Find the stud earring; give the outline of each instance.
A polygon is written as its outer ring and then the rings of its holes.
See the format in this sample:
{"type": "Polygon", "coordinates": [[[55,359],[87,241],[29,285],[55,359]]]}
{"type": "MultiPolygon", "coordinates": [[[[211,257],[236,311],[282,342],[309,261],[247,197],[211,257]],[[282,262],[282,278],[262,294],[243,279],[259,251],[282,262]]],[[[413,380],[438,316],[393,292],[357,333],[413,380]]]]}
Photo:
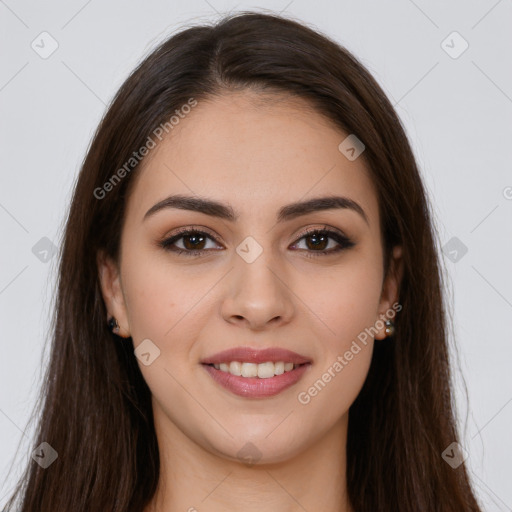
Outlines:
{"type": "Polygon", "coordinates": [[[391,320],[386,320],[385,323],[386,326],[385,331],[386,335],[389,337],[393,336],[395,332],[395,326],[393,321],[391,320]]]}
{"type": "Polygon", "coordinates": [[[111,317],[108,321],[108,325],[111,330],[116,334],[120,333],[119,332],[120,327],[115,317],[111,317]]]}

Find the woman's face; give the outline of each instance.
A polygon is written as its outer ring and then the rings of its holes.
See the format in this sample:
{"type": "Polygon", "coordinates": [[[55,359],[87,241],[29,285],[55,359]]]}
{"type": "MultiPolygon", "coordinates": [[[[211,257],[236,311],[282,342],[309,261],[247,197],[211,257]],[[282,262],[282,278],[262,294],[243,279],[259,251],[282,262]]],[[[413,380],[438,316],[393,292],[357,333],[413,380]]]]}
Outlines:
{"type": "MultiPolygon", "coordinates": [[[[202,101],[176,125],[145,161],[127,203],[119,269],[109,260],[101,264],[102,288],[109,311],[121,325],[120,335],[131,336],[142,373],[152,393],[155,423],[169,435],[184,436],[212,454],[234,460],[248,457],[261,463],[283,461],[307,449],[333,428],[347,421],[349,408],[363,386],[370,364],[374,337],[364,330],[376,326],[378,339],[386,337],[382,323],[397,298],[397,280],[392,276],[384,283],[377,197],[362,157],[350,161],[337,147],[348,136],[300,102],[278,97],[265,104],[256,93],[245,91],[202,101]],[[278,347],[301,355],[309,364],[283,373],[283,365],[235,365],[231,361],[251,363],[251,355],[220,356],[231,370],[249,375],[255,368],[262,377],[235,376],[202,363],[219,352],[241,347],[258,350],[278,347]],[[333,207],[305,212],[289,205],[334,196],[344,197],[361,207],[333,207]],[[187,202],[180,209],[169,204],[150,210],[168,197],[178,195],[220,203],[222,208],[187,209],[187,202]],[[202,232],[179,236],[165,246],[160,245],[184,228],[202,232]],[[306,233],[316,229],[334,232],[326,235],[306,233]],[[228,389],[216,379],[234,383],[228,389]],[[271,370],[282,375],[265,378],[271,370]],[[214,214],[231,212],[233,218],[214,214]]],[[[276,354],[268,359],[290,363],[291,356],[276,354]]]]}

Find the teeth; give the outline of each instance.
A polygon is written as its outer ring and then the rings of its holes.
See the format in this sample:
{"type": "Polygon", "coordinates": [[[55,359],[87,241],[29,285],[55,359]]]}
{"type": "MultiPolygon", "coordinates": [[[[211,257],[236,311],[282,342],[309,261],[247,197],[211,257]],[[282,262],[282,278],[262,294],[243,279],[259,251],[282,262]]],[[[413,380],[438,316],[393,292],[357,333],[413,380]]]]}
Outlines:
{"type": "Polygon", "coordinates": [[[260,365],[253,363],[242,363],[241,368],[241,376],[244,377],[257,377],[258,375],[258,368],[260,365]]]}
{"type": "Polygon", "coordinates": [[[280,375],[291,370],[300,365],[294,365],[294,363],[281,361],[279,362],[267,362],[259,364],[243,362],[233,361],[229,363],[222,363],[213,365],[216,369],[230,373],[236,376],[249,377],[270,378],[276,375],[280,375]]]}
{"type": "Polygon", "coordinates": [[[228,371],[232,374],[237,376],[241,376],[241,369],[242,365],[240,362],[234,361],[229,364],[229,371],[228,368],[224,369],[223,367],[223,371],[228,371]]]}
{"type": "Polygon", "coordinates": [[[274,376],[275,374],[275,367],[273,362],[269,362],[265,363],[259,364],[257,366],[257,376],[260,378],[269,378],[274,376]]]}
{"type": "Polygon", "coordinates": [[[277,362],[275,363],[274,364],[274,374],[276,375],[280,375],[284,373],[285,369],[285,363],[283,362],[277,362]]]}

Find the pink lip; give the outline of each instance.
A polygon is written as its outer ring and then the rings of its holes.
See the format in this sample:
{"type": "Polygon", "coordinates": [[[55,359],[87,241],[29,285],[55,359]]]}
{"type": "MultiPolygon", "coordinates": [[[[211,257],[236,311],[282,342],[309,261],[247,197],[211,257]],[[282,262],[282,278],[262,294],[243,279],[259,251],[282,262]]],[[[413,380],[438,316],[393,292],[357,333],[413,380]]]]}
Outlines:
{"type": "Polygon", "coordinates": [[[215,354],[200,361],[204,365],[213,364],[228,363],[234,361],[254,363],[277,362],[281,361],[286,362],[290,362],[297,364],[311,363],[311,360],[297,353],[281,348],[254,349],[249,347],[236,347],[238,348],[229,349],[215,354]]]}
{"type": "Polygon", "coordinates": [[[300,366],[290,371],[284,372],[283,374],[268,378],[260,378],[256,377],[252,378],[246,377],[236,376],[224,371],[218,370],[213,366],[203,364],[203,367],[216,382],[236,395],[248,398],[264,398],[276,395],[299,381],[305,372],[312,366],[309,362],[300,366]]]}

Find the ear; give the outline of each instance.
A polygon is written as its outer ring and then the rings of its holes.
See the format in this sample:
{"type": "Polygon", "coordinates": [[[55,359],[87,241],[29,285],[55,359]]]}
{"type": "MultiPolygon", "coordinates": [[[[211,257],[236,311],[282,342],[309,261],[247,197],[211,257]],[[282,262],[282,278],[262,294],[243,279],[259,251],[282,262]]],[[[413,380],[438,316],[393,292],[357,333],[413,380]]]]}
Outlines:
{"type": "MultiPolygon", "coordinates": [[[[403,275],[402,246],[395,246],[393,250],[388,273],[383,284],[379,306],[379,318],[384,321],[390,317],[385,313],[391,309],[393,309],[392,305],[398,302],[400,285],[403,275]]],[[[387,337],[384,326],[375,336],[375,338],[381,340],[387,337]]]]}
{"type": "Polygon", "coordinates": [[[107,321],[112,316],[116,319],[120,327],[118,335],[125,338],[131,337],[125,300],[122,289],[118,265],[109,257],[105,255],[103,251],[99,251],[97,257],[97,264],[102,294],[104,299],[108,315],[107,321]]]}

